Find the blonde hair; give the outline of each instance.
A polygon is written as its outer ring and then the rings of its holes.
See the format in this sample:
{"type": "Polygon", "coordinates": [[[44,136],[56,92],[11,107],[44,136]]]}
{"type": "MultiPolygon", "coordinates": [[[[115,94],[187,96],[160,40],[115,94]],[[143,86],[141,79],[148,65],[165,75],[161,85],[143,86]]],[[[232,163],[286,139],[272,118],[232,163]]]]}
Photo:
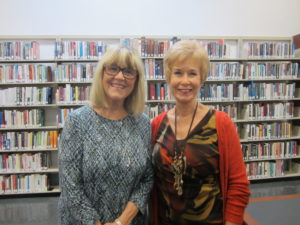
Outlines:
{"type": "Polygon", "coordinates": [[[207,78],[210,66],[209,64],[209,60],[207,52],[201,47],[197,41],[193,40],[183,40],[176,42],[167,52],[164,58],[164,73],[166,77],[167,82],[169,83],[170,81],[170,77],[172,73],[172,68],[174,64],[179,62],[183,62],[188,59],[194,59],[198,61],[199,63],[199,67],[201,83],[203,83],[207,78]]]}
{"type": "Polygon", "coordinates": [[[134,50],[124,46],[117,46],[119,47],[109,49],[99,61],[95,72],[90,94],[90,101],[93,106],[108,108],[107,97],[103,88],[103,81],[104,70],[105,66],[114,64],[118,64],[125,65],[137,71],[138,73],[132,93],[125,99],[124,108],[129,113],[133,113],[136,117],[142,114],[144,110],[145,102],[145,93],[144,88],[145,84],[144,73],[143,65],[140,57],[134,50]]]}

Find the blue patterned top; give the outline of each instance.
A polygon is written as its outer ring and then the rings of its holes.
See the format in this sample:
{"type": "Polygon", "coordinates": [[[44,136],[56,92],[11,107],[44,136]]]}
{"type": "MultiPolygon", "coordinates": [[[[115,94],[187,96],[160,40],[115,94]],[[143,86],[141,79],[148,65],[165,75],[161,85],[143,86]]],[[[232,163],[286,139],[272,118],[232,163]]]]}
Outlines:
{"type": "Polygon", "coordinates": [[[145,224],[145,215],[149,193],[153,184],[153,174],[150,156],[151,139],[150,132],[150,122],[148,117],[143,114],[139,117],[135,117],[131,114],[121,120],[110,120],[100,116],[89,106],[84,106],[69,114],[66,120],[62,134],[60,137],[59,146],[60,151],[59,158],[60,179],[61,193],[59,203],[60,225],[92,225],[98,220],[103,224],[108,222],[112,222],[120,216],[128,201],[133,202],[140,210],[138,214],[131,224],[134,225],[140,225],[145,224]]]}

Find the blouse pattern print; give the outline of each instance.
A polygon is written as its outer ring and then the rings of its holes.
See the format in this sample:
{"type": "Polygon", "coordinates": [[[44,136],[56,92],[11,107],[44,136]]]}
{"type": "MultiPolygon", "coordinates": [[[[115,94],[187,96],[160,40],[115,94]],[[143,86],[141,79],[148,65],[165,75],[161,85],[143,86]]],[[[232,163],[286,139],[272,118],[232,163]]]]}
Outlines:
{"type": "Polygon", "coordinates": [[[153,174],[150,155],[150,122],[148,117],[143,114],[139,118],[129,114],[126,118],[119,120],[111,120],[104,118],[99,115],[89,106],[83,106],[68,115],[60,140],[60,147],[61,151],[59,155],[60,178],[60,182],[62,189],[59,203],[60,219],[60,225],[66,225],[70,224],[75,225],[79,224],[92,225],[98,220],[103,224],[114,221],[121,213],[127,204],[128,200],[133,202],[139,208],[140,212],[131,224],[144,224],[144,217],[150,190],[153,184],[153,174]]]}
{"type": "Polygon", "coordinates": [[[176,225],[209,225],[211,224],[218,225],[222,224],[222,199],[219,181],[219,157],[218,140],[216,130],[215,110],[209,110],[202,120],[198,123],[188,136],[186,145],[184,140],[179,140],[175,141],[175,135],[166,116],[159,127],[154,147],[152,160],[155,167],[155,180],[156,184],[159,189],[157,190],[158,200],[158,213],[160,224],[165,225],[169,224],[176,225]],[[174,176],[171,165],[174,154],[174,145],[177,141],[177,148],[183,150],[186,157],[186,169],[183,175],[183,195],[179,196],[174,187],[174,176]]]}

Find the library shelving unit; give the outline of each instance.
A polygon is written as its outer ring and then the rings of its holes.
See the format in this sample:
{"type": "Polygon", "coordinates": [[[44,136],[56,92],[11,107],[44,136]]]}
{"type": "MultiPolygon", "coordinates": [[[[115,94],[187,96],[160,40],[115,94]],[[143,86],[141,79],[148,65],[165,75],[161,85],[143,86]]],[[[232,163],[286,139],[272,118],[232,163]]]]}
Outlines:
{"type": "Polygon", "coordinates": [[[58,144],[58,139],[68,112],[87,103],[92,78],[98,61],[107,46],[115,45],[120,43],[120,38],[110,37],[77,37],[37,36],[15,36],[5,37],[1,36],[0,41],[0,195],[43,194],[59,193],[58,144]]]}
{"type": "MultiPolygon", "coordinates": [[[[300,158],[299,143],[300,137],[299,128],[300,120],[299,107],[300,97],[299,93],[300,79],[299,67],[300,59],[294,57],[293,44],[290,37],[197,37],[179,37],[178,39],[196,39],[207,50],[210,60],[210,70],[209,75],[199,94],[199,101],[214,108],[224,111],[232,118],[236,125],[241,141],[243,153],[249,180],[261,180],[294,177],[300,176],[300,158]]],[[[154,117],[159,113],[170,108],[174,103],[171,97],[162,72],[163,53],[176,39],[171,38],[166,42],[158,38],[151,38],[141,40],[141,47],[147,79],[148,96],[146,109],[150,117],[154,117]]]]}
{"type": "Polygon", "coordinates": [[[163,57],[166,50],[179,39],[196,39],[208,52],[211,63],[210,74],[199,94],[199,101],[228,113],[235,122],[240,136],[245,161],[250,179],[255,180],[283,178],[300,176],[300,153],[299,149],[300,133],[300,118],[299,67],[300,59],[293,56],[292,38],[250,37],[132,37],[109,36],[0,36],[0,43],[0,195],[44,194],[59,193],[58,168],[58,140],[67,114],[74,109],[88,103],[89,90],[97,62],[108,47],[121,44],[130,45],[139,51],[145,67],[147,96],[145,112],[152,118],[162,111],[169,109],[175,103],[169,93],[163,72],[163,57]]]}

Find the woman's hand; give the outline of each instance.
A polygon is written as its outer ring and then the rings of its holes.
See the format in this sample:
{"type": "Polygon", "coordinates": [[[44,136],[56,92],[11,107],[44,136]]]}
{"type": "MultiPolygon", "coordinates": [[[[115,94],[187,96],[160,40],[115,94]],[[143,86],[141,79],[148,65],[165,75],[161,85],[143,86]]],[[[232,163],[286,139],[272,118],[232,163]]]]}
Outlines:
{"type": "Polygon", "coordinates": [[[98,221],[95,221],[97,222],[93,225],[103,225],[98,221]]]}

